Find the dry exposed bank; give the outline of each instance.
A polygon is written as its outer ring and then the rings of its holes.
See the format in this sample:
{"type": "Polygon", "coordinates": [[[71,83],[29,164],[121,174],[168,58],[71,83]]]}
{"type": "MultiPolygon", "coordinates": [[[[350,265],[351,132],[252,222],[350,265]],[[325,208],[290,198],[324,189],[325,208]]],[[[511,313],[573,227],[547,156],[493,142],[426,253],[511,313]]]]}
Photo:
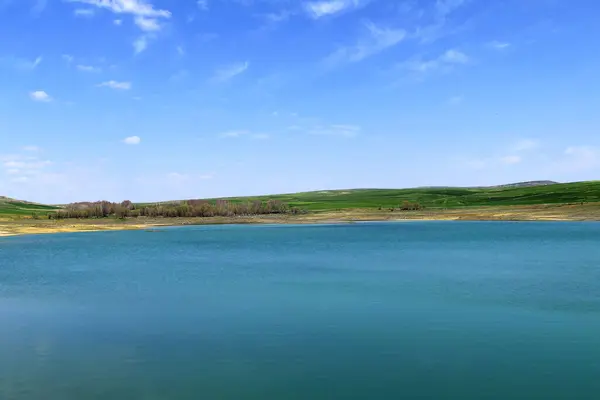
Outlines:
{"type": "Polygon", "coordinates": [[[0,236],[87,231],[146,229],[163,226],[197,225],[208,224],[302,224],[325,223],[342,223],[364,221],[438,220],[506,221],[600,221],[600,203],[587,203],[589,204],[486,207],[426,210],[420,211],[403,211],[355,210],[338,211],[311,213],[303,215],[264,215],[252,217],[171,218],[142,218],[128,219],[123,221],[112,219],[70,220],[58,220],[10,219],[0,220],[0,236]]]}

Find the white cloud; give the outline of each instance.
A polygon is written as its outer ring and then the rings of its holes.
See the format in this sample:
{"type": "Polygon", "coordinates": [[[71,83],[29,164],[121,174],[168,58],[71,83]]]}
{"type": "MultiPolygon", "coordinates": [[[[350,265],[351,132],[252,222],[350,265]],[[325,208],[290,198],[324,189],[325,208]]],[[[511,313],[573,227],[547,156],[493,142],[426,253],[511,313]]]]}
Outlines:
{"type": "Polygon", "coordinates": [[[71,64],[74,60],[74,57],[72,55],[66,54],[64,54],[62,55],[63,61],[64,59],[67,64],[71,64]]]}
{"type": "Polygon", "coordinates": [[[223,132],[217,136],[224,138],[234,138],[247,137],[251,139],[260,140],[265,140],[270,138],[270,135],[263,133],[253,133],[249,130],[233,130],[229,131],[223,132]]]}
{"type": "Polygon", "coordinates": [[[470,58],[465,54],[457,50],[451,49],[439,56],[439,57],[427,60],[413,59],[399,64],[400,68],[421,76],[432,73],[439,72],[450,72],[455,66],[468,64],[470,62],[470,58]]]}
{"type": "Polygon", "coordinates": [[[41,151],[41,148],[37,146],[31,145],[27,146],[25,146],[22,148],[24,151],[31,152],[37,152],[41,151]]]}
{"type": "Polygon", "coordinates": [[[438,17],[445,17],[463,5],[468,1],[466,0],[437,0],[435,4],[435,12],[438,17]]]}
{"type": "Polygon", "coordinates": [[[447,102],[449,105],[456,106],[462,104],[464,101],[464,97],[460,95],[456,95],[449,98],[447,102]]]}
{"type": "Polygon", "coordinates": [[[522,159],[520,156],[516,155],[510,155],[502,157],[501,156],[500,160],[503,164],[507,164],[509,165],[521,163],[522,159]]]}
{"type": "MultiPolygon", "coordinates": [[[[434,5],[432,14],[433,22],[427,25],[418,27],[413,36],[419,39],[424,43],[428,43],[433,42],[452,33],[456,33],[459,29],[454,26],[449,26],[451,15],[458,9],[467,4],[470,0],[436,0],[434,5]]],[[[419,9],[417,13],[418,20],[422,17],[423,9],[419,9]]]]}
{"type": "Polygon", "coordinates": [[[250,133],[250,131],[246,130],[231,130],[233,131],[228,131],[220,133],[219,136],[225,138],[237,138],[246,135],[250,133]]]}
{"type": "Polygon", "coordinates": [[[487,43],[488,47],[498,50],[503,50],[511,46],[510,43],[498,41],[493,41],[491,42],[487,43]]]}
{"type": "Polygon", "coordinates": [[[115,19],[113,22],[113,24],[118,26],[122,25],[122,20],[120,19],[115,19]]]}
{"type": "Polygon", "coordinates": [[[22,70],[33,70],[37,68],[43,60],[43,56],[39,56],[33,60],[21,59],[23,58],[8,56],[10,57],[0,57],[0,66],[4,64],[9,67],[22,70]]]}
{"type": "Polygon", "coordinates": [[[469,57],[467,56],[463,53],[459,51],[452,49],[447,51],[440,57],[441,61],[446,63],[455,64],[465,64],[469,62],[469,57]]]}
{"type": "Polygon", "coordinates": [[[228,81],[238,75],[242,74],[247,70],[249,66],[249,62],[241,62],[233,64],[221,68],[216,71],[213,77],[213,81],[219,82],[223,82],[228,81]]]}
{"type": "Polygon", "coordinates": [[[271,13],[267,13],[262,15],[268,23],[272,25],[286,21],[295,13],[290,10],[282,10],[277,12],[271,13]]]}
{"type": "MultiPolygon", "coordinates": [[[[112,12],[116,14],[125,14],[133,16],[135,25],[142,31],[151,33],[159,31],[161,28],[160,20],[171,18],[171,12],[163,9],[157,9],[149,2],[145,0],[63,0],[74,3],[82,3],[92,5],[112,12]]],[[[146,34],[138,38],[132,43],[135,54],[142,53],[148,46],[149,40],[154,37],[146,34]]],[[[120,19],[114,21],[115,24],[120,25],[120,19]]]]}
{"type": "Polygon", "coordinates": [[[131,89],[132,85],[131,82],[120,82],[112,80],[98,84],[97,86],[102,87],[107,87],[118,90],[127,90],[131,89]]]}
{"type": "Polygon", "coordinates": [[[155,9],[153,5],[143,0],[65,0],[69,2],[87,4],[106,9],[117,14],[130,14],[136,16],[155,18],[171,18],[171,11],[165,10],[155,9]]]}
{"type": "Polygon", "coordinates": [[[52,98],[44,91],[34,91],[30,93],[30,98],[35,101],[44,102],[48,102],[52,101],[52,98]]]}
{"type": "Polygon", "coordinates": [[[92,66],[79,64],[75,67],[80,71],[87,72],[100,72],[101,70],[100,68],[92,66]]]}
{"type": "Polygon", "coordinates": [[[74,15],[78,17],[90,17],[94,16],[95,12],[95,10],[90,8],[82,8],[78,9],[75,9],[74,11],[74,15]]]}
{"type": "Polygon", "coordinates": [[[46,9],[48,2],[48,0],[36,0],[34,5],[31,11],[34,15],[38,16],[46,9]]]}
{"type": "Polygon", "coordinates": [[[308,130],[307,133],[314,135],[340,136],[345,137],[354,137],[361,133],[361,127],[356,125],[338,124],[333,124],[331,125],[314,127],[308,130]]]}
{"type": "Polygon", "coordinates": [[[521,139],[514,144],[513,149],[514,151],[519,152],[535,149],[536,148],[540,146],[539,141],[532,139],[521,139]]]}
{"type": "Polygon", "coordinates": [[[327,65],[332,66],[340,63],[349,62],[357,62],[371,56],[379,53],[398,44],[405,38],[406,34],[405,30],[387,28],[378,26],[373,23],[369,22],[364,25],[368,32],[367,36],[358,41],[355,45],[347,47],[342,47],[327,57],[325,61],[327,65]]]}
{"type": "Polygon", "coordinates": [[[199,9],[203,11],[208,11],[208,0],[197,0],[196,4],[197,4],[198,9],[199,9]]]}
{"type": "Polygon", "coordinates": [[[149,37],[147,35],[143,35],[136,39],[132,44],[133,45],[135,54],[138,54],[142,52],[147,48],[148,44],[149,37]]]}
{"type": "Polygon", "coordinates": [[[304,9],[311,17],[316,19],[337,14],[346,11],[359,8],[367,4],[369,2],[365,0],[326,0],[324,1],[315,1],[309,2],[304,5],[304,9]]]}
{"type": "Polygon", "coordinates": [[[137,136],[130,136],[132,137],[128,137],[123,140],[123,143],[130,145],[137,145],[141,143],[141,138],[137,136]]]}
{"type": "Polygon", "coordinates": [[[48,160],[43,160],[31,155],[33,149],[40,150],[35,146],[25,146],[22,150],[30,154],[22,154],[0,155],[0,173],[3,172],[11,178],[4,180],[6,182],[23,183],[36,178],[41,175],[43,175],[45,170],[54,163],[48,160]]]}
{"type": "Polygon", "coordinates": [[[27,170],[35,170],[43,168],[53,164],[51,161],[45,160],[39,160],[35,158],[23,158],[24,161],[13,160],[4,162],[3,165],[6,168],[12,169],[27,170]]]}
{"type": "Polygon", "coordinates": [[[140,16],[139,16],[134,19],[135,24],[142,30],[146,32],[153,32],[161,30],[161,26],[156,18],[148,18],[140,16]]]}

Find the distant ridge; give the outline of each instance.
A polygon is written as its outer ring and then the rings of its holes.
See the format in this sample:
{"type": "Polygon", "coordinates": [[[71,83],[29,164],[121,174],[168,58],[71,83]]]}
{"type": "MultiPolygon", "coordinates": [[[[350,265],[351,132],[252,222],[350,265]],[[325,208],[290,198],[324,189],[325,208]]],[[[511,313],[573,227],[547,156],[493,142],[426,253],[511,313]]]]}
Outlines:
{"type": "Polygon", "coordinates": [[[559,184],[559,182],[547,180],[539,180],[537,181],[530,181],[520,182],[508,184],[499,185],[491,186],[487,186],[487,188],[505,188],[526,187],[543,186],[550,185],[559,184]]]}
{"type": "Polygon", "coordinates": [[[447,186],[420,186],[415,189],[450,189],[454,188],[473,189],[491,189],[498,188],[496,189],[505,188],[511,188],[528,187],[543,186],[559,184],[561,183],[559,182],[548,180],[539,180],[535,181],[529,181],[519,182],[507,184],[487,186],[469,186],[465,187],[447,186]]]}

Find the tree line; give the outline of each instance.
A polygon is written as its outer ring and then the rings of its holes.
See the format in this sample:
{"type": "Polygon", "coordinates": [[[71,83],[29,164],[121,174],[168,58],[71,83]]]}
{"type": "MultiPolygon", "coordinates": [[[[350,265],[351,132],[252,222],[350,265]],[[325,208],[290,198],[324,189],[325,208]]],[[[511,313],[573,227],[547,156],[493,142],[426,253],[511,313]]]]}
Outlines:
{"type": "MultiPolygon", "coordinates": [[[[390,206],[389,211],[398,211],[396,210],[403,211],[416,211],[423,210],[425,207],[421,204],[417,202],[404,201],[402,204],[396,207],[391,207],[390,206]]],[[[380,205],[379,210],[381,210],[384,208],[380,205]]]]}
{"type": "Polygon", "coordinates": [[[105,201],[72,203],[62,209],[47,216],[51,219],[84,218],[101,218],[114,217],[118,218],[155,217],[207,217],[222,216],[226,217],[277,214],[300,214],[306,211],[288,205],[278,200],[239,202],[233,202],[225,200],[217,200],[213,202],[205,200],[191,200],[169,203],[159,203],[151,205],[137,205],[127,200],[120,203],[105,201]]]}

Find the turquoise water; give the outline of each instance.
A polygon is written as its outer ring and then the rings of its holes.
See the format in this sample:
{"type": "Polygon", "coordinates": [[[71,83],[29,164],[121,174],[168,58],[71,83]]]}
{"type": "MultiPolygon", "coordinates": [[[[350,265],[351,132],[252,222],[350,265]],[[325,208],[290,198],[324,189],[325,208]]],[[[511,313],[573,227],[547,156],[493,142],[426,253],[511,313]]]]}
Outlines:
{"type": "Polygon", "coordinates": [[[572,223],[409,222],[316,226],[229,226],[169,228],[161,232],[116,232],[61,234],[0,239],[0,400],[174,399],[569,399],[600,399],[600,223],[572,223]]]}

